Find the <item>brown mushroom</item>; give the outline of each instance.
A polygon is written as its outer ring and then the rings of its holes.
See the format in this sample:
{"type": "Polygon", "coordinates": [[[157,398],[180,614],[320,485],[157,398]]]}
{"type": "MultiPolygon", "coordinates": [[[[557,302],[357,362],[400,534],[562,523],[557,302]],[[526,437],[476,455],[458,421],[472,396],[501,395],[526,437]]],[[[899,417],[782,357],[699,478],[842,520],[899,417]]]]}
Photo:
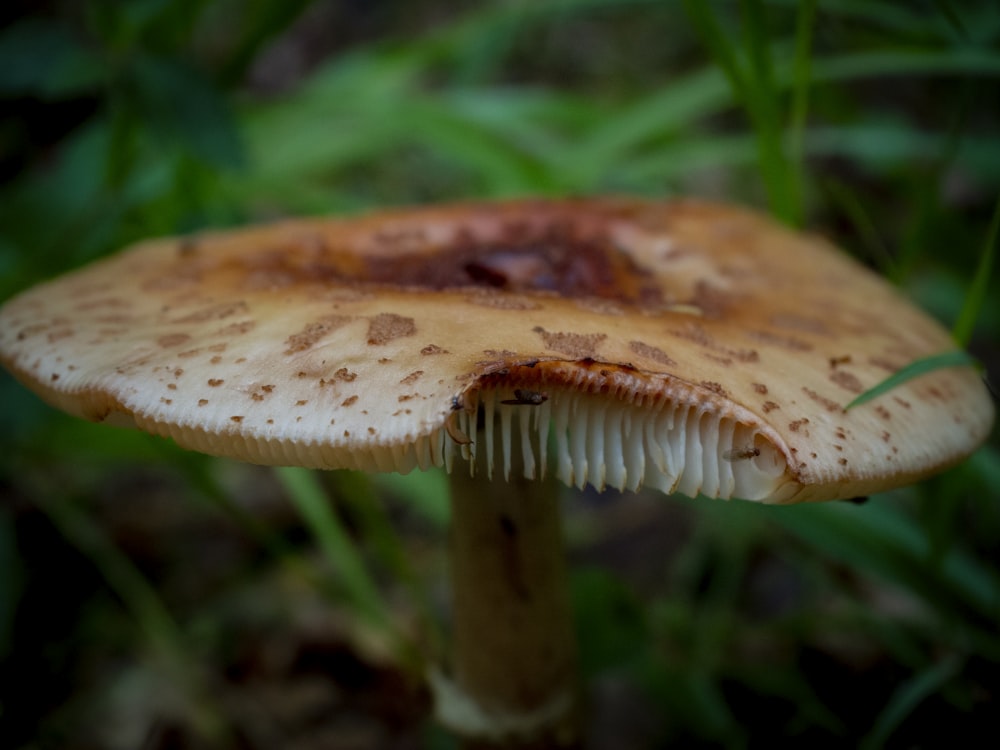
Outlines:
{"type": "Polygon", "coordinates": [[[453,472],[453,559],[455,655],[450,677],[435,676],[444,721],[493,736],[554,732],[571,725],[575,697],[574,658],[556,499],[536,478],[554,475],[569,485],[640,489],[784,503],[858,496],[913,482],[964,458],[986,437],[993,420],[992,404],[976,372],[962,366],[932,371],[848,412],[845,404],[913,360],[954,348],[946,332],[886,284],[818,238],[799,234],[745,210],[703,203],[594,199],[461,205],[383,213],[352,220],[300,220],[237,231],[153,241],[17,296],[0,310],[0,358],[15,375],[49,402],[78,416],[138,427],[203,452],[259,463],[401,472],[443,465],[453,472]]]}

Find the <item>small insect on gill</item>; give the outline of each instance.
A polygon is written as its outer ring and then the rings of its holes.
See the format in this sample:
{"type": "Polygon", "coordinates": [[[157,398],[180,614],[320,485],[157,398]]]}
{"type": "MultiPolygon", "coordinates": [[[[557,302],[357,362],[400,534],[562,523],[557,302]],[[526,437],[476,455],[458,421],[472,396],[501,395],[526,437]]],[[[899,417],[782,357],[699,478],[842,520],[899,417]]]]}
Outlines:
{"type": "Polygon", "coordinates": [[[540,405],[549,399],[547,393],[523,389],[514,389],[514,399],[506,399],[501,401],[502,404],[511,405],[530,405],[535,406],[540,405]]]}
{"type": "Polygon", "coordinates": [[[756,447],[746,447],[744,448],[728,450],[723,453],[723,458],[728,461],[747,460],[756,457],[760,455],[760,449],[756,447]]]}
{"type": "Polygon", "coordinates": [[[475,409],[475,402],[472,393],[468,391],[462,394],[452,397],[451,410],[444,422],[444,427],[447,433],[452,440],[459,445],[469,445],[474,441],[461,429],[456,422],[460,412],[473,413],[475,409]]]}

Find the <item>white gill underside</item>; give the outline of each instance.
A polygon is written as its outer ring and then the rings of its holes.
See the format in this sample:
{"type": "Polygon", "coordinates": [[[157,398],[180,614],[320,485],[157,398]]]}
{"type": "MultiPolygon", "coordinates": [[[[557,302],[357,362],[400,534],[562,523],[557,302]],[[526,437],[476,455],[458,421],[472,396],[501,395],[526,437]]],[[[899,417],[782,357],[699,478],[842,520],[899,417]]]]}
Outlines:
{"type": "Polygon", "coordinates": [[[443,466],[450,472],[465,470],[461,465],[468,462],[471,470],[485,470],[491,480],[497,473],[507,480],[513,472],[522,472],[526,478],[543,477],[550,466],[563,483],[581,488],[588,484],[600,489],[636,490],[644,486],[667,492],[725,498],[762,499],[775,496],[786,478],[786,460],[755,427],[718,414],[707,406],[666,401],[656,405],[629,404],[586,392],[557,392],[540,404],[522,403],[511,393],[484,390],[479,393],[477,407],[453,412],[451,430],[441,430],[412,446],[380,457],[378,469],[404,471],[414,467],[443,466]],[[464,435],[472,441],[461,444],[464,435]]]}
{"type": "MultiPolygon", "coordinates": [[[[239,458],[266,464],[284,464],[406,473],[416,468],[444,467],[449,471],[484,471],[489,478],[508,478],[516,471],[528,478],[542,477],[551,469],[564,484],[582,488],[586,485],[634,491],[647,486],[668,493],[754,500],[779,499],[781,486],[788,481],[785,457],[757,427],[720,414],[709,405],[665,400],[655,404],[631,403],[588,392],[553,390],[541,404],[526,403],[509,390],[482,389],[466,407],[451,414],[449,426],[394,446],[360,449],[334,445],[306,446],[282,440],[250,439],[237,452],[239,458]]],[[[224,450],[221,443],[231,441],[169,428],[159,430],[191,448],[233,456],[232,448],[224,450]]]]}

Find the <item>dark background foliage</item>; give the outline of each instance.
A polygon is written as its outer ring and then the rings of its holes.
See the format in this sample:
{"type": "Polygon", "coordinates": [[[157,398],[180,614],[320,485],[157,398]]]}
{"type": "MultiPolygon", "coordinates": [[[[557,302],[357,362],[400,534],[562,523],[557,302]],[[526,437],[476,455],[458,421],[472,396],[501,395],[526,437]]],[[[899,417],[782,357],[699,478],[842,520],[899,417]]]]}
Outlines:
{"type": "MultiPolygon", "coordinates": [[[[1000,6],[991,2],[677,2],[578,0],[545,3],[262,0],[7,0],[0,13],[0,298],[146,237],[302,214],[352,213],[376,206],[465,198],[617,192],[650,196],[689,194],[744,202],[830,237],[893,281],[946,325],[995,374],[1000,311],[989,264],[1000,181],[1000,6]]],[[[62,417],[2,374],[0,388],[0,746],[16,748],[411,747],[448,745],[429,721],[419,653],[435,653],[445,616],[442,478],[284,474],[183,453],[164,441],[62,417]]],[[[784,509],[646,495],[567,495],[567,523],[583,663],[590,691],[592,746],[754,746],[794,741],[820,746],[933,747],[947,726],[951,745],[992,746],[1000,700],[1000,444],[995,436],[967,463],[919,485],[853,504],[784,509]]]]}

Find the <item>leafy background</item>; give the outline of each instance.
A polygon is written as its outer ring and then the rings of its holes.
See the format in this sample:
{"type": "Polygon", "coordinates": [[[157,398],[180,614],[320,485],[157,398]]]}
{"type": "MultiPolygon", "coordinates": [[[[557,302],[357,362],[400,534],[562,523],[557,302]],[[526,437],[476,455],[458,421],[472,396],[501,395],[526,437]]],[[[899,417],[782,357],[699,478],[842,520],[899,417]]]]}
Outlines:
{"type": "MultiPolygon", "coordinates": [[[[1000,180],[1000,6],[993,2],[740,1],[711,3],[593,0],[546,2],[133,0],[7,1],[0,11],[0,298],[145,237],[303,214],[349,214],[373,207],[460,198],[605,193],[695,195],[739,201],[827,235],[893,281],[943,322],[993,373],[1000,362],[1000,307],[991,268],[1000,180]]],[[[448,517],[439,474],[379,478],[266,470],[187,454],[161,440],[63,418],[3,374],[0,387],[0,746],[16,748],[178,748],[447,747],[450,741],[428,720],[429,700],[420,680],[423,655],[439,653],[446,610],[443,551],[448,517]]],[[[817,746],[933,747],[943,727],[964,747],[989,746],[1000,701],[1000,443],[993,439],[966,463],[932,480],[858,503],[778,509],[647,495],[566,495],[566,518],[593,746],[760,746],[797,740],[817,746]]]]}

